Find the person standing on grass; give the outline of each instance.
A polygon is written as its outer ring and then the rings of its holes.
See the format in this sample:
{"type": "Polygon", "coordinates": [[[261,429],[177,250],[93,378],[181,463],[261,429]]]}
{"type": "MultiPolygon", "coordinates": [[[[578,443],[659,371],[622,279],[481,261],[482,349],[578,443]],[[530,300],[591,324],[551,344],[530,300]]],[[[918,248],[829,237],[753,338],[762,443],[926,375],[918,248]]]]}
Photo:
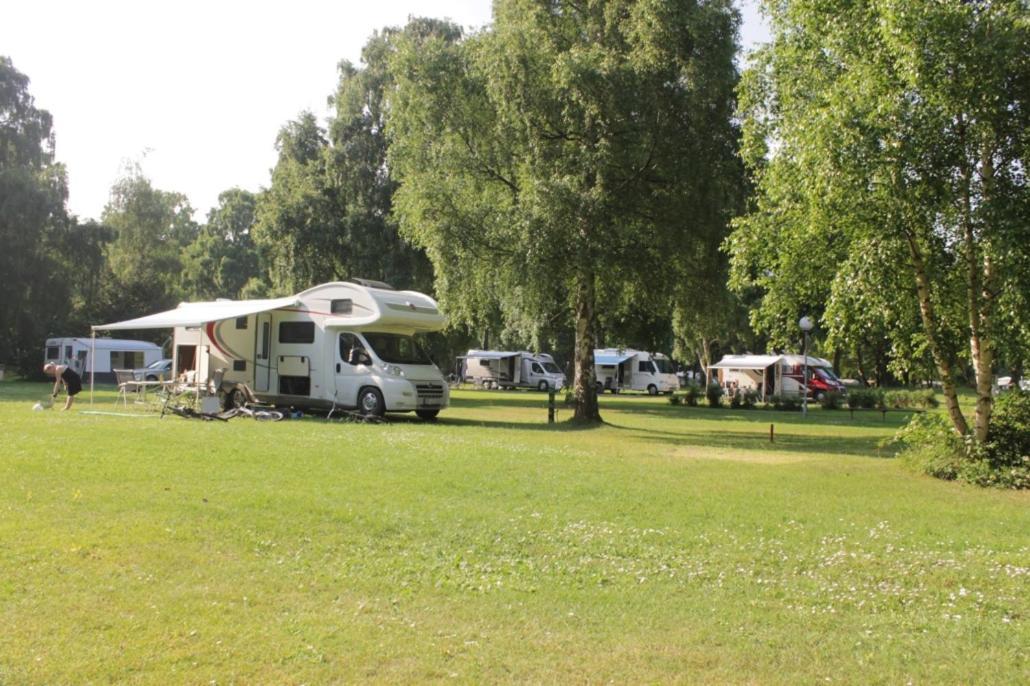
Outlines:
{"type": "Polygon", "coordinates": [[[68,396],[63,410],[68,410],[72,405],[75,397],[82,389],[82,382],[80,376],[72,369],[68,366],[51,363],[46,363],[43,368],[44,373],[55,378],[55,382],[52,393],[52,397],[56,398],[61,384],[63,383],[66,389],[68,396]]]}

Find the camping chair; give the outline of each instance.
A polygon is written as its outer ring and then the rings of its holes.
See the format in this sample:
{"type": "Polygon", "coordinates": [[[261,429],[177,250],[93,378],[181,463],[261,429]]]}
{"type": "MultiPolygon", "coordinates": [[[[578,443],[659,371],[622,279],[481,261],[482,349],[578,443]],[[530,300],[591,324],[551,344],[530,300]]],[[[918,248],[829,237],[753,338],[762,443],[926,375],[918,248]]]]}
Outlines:
{"type": "Polygon", "coordinates": [[[127,405],[127,399],[130,391],[138,394],[139,390],[139,384],[137,383],[132,370],[124,369],[113,369],[119,393],[119,397],[123,401],[123,405],[127,405]]]}

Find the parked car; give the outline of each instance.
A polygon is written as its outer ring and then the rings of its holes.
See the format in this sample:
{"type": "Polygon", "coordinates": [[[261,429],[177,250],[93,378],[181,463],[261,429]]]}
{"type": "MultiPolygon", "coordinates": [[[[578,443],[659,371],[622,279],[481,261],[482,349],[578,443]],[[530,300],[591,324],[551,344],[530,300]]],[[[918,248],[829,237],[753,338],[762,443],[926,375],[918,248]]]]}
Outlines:
{"type": "Polygon", "coordinates": [[[173,360],[169,359],[161,359],[143,368],[133,369],[133,375],[136,381],[155,381],[161,379],[170,380],[173,360]]]}

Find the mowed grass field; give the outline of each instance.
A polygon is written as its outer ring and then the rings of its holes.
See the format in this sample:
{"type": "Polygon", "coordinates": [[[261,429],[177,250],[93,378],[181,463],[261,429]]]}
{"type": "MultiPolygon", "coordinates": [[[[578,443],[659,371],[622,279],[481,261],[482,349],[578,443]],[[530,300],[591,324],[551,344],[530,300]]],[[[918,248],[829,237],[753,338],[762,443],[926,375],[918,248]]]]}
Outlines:
{"type": "MultiPolygon", "coordinates": [[[[609,426],[588,430],[546,425],[545,396],[536,393],[459,391],[438,423],[402,418],[376,426],[307,419],[266,424],[238,418],[228,423],[86,414],[86,402],[67,413],[29,411],[48,386],[6,382],[0,391],[0,684],[122,683],[315,684],[342,682],[650,682],[793,684],[806,683],[1026,683],[1030,674],[1030,495],[944,483],[910,473],[876,448],[908,415],[813,410],[810,414],[672,407],[665,399],[605,396],[601,407],[609,426]]],[[[95,411],[123,412],[109,390],[99,396],[95,411]]]]}

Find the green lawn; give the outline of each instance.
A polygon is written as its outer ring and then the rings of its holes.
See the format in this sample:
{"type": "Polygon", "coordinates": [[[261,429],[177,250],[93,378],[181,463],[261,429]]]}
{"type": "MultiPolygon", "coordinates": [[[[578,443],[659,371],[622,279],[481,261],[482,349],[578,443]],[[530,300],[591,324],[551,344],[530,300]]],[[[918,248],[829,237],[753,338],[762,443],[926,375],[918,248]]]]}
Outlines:
{"type": "MultiPolygon", "coordinates": [[[[1030,640],[1030,494],[982,490],[914,475],[876,449],[906,415],[813,410],[807,423],[799,414],[672,407],[663,399],[605,396],[601,408],[610,426],[586,430],[545,424],[544,396],[535,393],[462,391],[435,425],[403,418],[377,426],[305,420],[268,424],[240,418],[227,423],[89,414],[86,402],[69,413],[30,411],[45,385],[6,382],[0,393],[0,684],[110,683],[320,683],[350,681],[824,683],[1026,683],[1030,640]]],[[[108,390],[93,409],[120,413],[108,390]]]]}

